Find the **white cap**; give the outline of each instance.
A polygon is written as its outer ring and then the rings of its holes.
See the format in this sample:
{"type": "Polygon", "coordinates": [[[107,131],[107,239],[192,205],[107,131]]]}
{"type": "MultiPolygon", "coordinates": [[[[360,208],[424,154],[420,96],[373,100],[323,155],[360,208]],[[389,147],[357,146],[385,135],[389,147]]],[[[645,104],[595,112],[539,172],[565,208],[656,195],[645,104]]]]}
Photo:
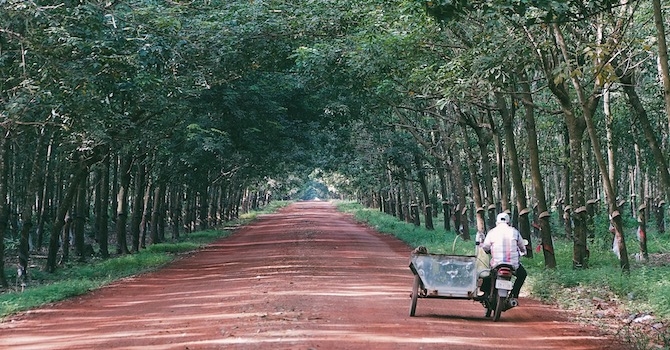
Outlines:
{"type": "Polygon", "coordinates": [[[510,218],[509,214],[503,212],[497,215],[496,224],[505,223],[509,224],[510,220],[510,218]]]}

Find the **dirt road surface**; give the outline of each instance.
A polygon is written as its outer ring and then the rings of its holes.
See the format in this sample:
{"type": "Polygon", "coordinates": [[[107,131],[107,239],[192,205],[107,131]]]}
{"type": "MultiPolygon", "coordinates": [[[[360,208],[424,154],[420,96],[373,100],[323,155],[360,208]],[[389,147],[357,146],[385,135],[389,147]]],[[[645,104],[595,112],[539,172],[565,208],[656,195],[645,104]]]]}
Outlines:
{"type": "Polygon", "coordinates": [[[521,298],[521,306],[505,313],[497,324],[485,318],[482,305],[467,300],[419,299],[415,317],[408,317],[413,276],[408,266],[410,248],[393,238],[379,234],[338,212],[328,202],[299,202],[276,213],[262,216],[252,224],[190,256],[181,259],[161,270],[121,281],[83,296],[15,316],[0,324],[0,348],[16,350],[67,349],[457,349],[626,349],[615,341],[602,336],[595,330],[569,322],[566,313],[527,298],[521,298]]]}

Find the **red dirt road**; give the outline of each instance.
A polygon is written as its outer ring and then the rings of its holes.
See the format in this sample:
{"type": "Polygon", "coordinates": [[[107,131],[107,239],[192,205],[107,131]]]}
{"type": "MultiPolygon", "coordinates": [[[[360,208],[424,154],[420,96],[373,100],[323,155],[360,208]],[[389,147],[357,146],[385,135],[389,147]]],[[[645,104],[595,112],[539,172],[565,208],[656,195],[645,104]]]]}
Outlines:
{"type": "Polygon", "coordinates": [[[521,299],[521,306],[505,313],[497,324],[483,317],[484,311],[480,304],[469,301],[419,299],[415,318],[408,315],[413,277],[408,267],[410,248],[398,241],[360,225],[325,202],[300,202],[292,205],[275,214],[261,216],[256,222],[213,244],[158,271],[122,281],[80,297],[15,316],[0,324],[0,348],[17,350],[62,349],[580,349],[626,349],[591,329],[568,322],[565,313],[530,299],[521,299]]]}

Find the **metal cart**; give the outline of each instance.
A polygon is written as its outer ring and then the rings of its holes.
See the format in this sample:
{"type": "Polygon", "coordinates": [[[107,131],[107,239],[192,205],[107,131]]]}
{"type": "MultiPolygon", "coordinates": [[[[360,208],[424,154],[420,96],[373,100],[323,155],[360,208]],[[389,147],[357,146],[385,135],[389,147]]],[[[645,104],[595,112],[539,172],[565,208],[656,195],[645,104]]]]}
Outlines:
{"type": "Polygon", "coordinates": [[[477,281],[481,272],[488,271],[487,265],[475,256],[432,254],[412,252],[409,266],[414,275],[409,316],[415,316],[417,300],[421,298],[466,299],[477,300],[477,281]]]}

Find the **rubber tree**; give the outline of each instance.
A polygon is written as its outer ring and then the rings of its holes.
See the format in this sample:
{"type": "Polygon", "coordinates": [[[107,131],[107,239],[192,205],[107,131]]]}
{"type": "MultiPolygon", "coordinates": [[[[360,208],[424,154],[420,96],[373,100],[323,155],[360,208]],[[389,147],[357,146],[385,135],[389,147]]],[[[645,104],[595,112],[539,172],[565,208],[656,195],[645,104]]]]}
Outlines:
{"type": "Polygon", "coordinates": [[[60,202],[52,228],[48,248],[47,259],[44,270],[48,272],[55,272],[57,265],[57,255],[59,248],[59,241],[60,234],[66,222],[66,216],[73,203],[78,190],[78,187],[82,185],[88,174],[91,166],[100,160],[101,156],[98,150],[94,150],[89,154],[80,154],[75,163],[71,164],[71,172],[66,184],[66,189],[60,202]]]}
{"type": "MultiPolygon", "coordinates": [[[[530,210],[527,205],[526,192],[522,177],[516,145],[516,138],[514,134],[513,125],[515,109],[511,107],[517,103],[513,98],[508,105],[508,103],[502,91],[496,91],[495,94],[497,108],[502,118],[503,129],[505,136],[505,142],[514,191],[515,191],[516,204],[519,211],[518,228],[523,238],[528,242],[526,245],[528,258],[532,258],[532,242],[530,228],[529,216],[530,210]]],[[[510,96],[515,96],[511,93],[510,96]]]]}
{"type": "Polygon", "coordinates": [[[140,157],[135,163],[135,179],[132,197],[131,222],[129,231],[131,239],[131,252],[139,252],[141,245],[141,224],[144,213],[145,197],[145,192],[147,192],[147,186],[146,165],[140,157]]]}
{"type": "Polygon", "coordinates": [[[565,122],[568,131],[571,179],[570,188],[570,202],[562,204],[572,206],[571,217],[574,224],[573,233],[573,268],[588,268],[588,257],[587,240],[585,188],[582,139],[586,130],[586,123],[583,116],[575,112],[574,104],[571,97],[567,81],[556,76],[559,66],[562,64],[558,48],[542,45],[535,35],[526,29],[525,33],[529,43],[534,49],[536,56],[539,61],[550,91],[559,103],[565,122]]]}
{"type": "Polygon", "coordinates": [[[477,233],[481,235],[485,235],[487,231],[486,219],[485,214],[487,211],[485,210],[486,204],[482,196],[482,192],[479,179],[480,174],[477,170],[475,157],[471,151],[471,140],[465,123],[461,123],[459,127],[462,137],[464,158],[465,158],[472,188],[471,192],[475,207],[475,213],[477,233]]]}
{"type": "MultiPolygon", "coordinates": [[[[616,244],[621,267],[625,272],[630,270],[622,219],[617,200],[617,192],[609,175],[608,164],[603,156],[599,138],[594,123],[594,115],[608,78],[607,74],[599,74],[595,76],[593,89],[591,93],[587,92],[578,74],[570,74],[569,77],[578,99],[596,160],[600,171],[608,205],[610,218],[614,231],[616,244]]],[[[613,75],[614,70],[610,65],[610,58],[618,52],[617,46],[622,44],[622,37],[626,34],[624,30],[627,26],[627,22],[621,18],[625,18],[627,6],[623,6],[621,10],[621,16],[612,27],[607,39],[603,39],[604,24],[599,23],[599,31],[598,44],[603,44],[597,54],[593,56],[591,63],[596,67],[593,71],[602,71],[609,72],[613,75]]],[[[561,26],[557,23],[553,23],[552,28],[556,43],[568,72],[574,72],[580,68],[574,65],[573,54],[567,44],[561,26]]],[[[609,164],[610,168],[617,165],[609,164]]]]}
{"type": "Polygon", "coordinates": [[[49,136],[43,126],[41,129],[34,130],[37,134],[37,141],[35,150],[32,161],[31,170],[27,176],[26,197],[20,210],[23,222],[20,233],[19,252],[18,260],[19,262],[19,275],[23,283],[26,283],[28,276],[28,267],[30,251],[30,246],[29,242],[30,236],[34,223],[34,213],[31,199],[37,197],[40,190],[39,181],[44,175],[42,164],[46,146],[49,136]]]}
{"type": "Polygon", "coordinates": [[[7,288],[9,286],[5,272],[5,244],[4,242],[5,234],[9,225],[9,204],[6,199],[8,191],[9,156],[10,135],[8,130],[4,128],[2,137],[0,139],[0,284],[3,288],[7,288]]]}
{"type": "Polygon", "coordinates": [[[666,196],[670,195],[670,171],[668,166],[668,162],[661,147],[661,143],[655,130],[654,126],[640,97],[637,91],[637,85],[634,79],[635,70],[627,70],[617,69],[616,74],[621,83],[623,89],[628,98],[629,103],[635,113],[635,119],[638,123],[636,124],[641,131],[646,142],[658,167],[658,171],[663,188],[665,190],[666,196]]]}
{"type": "Polygon", "coordinates": [[[484,208],[487,218],[487,230],[493,228],[495,225],[496,210],[493,187],[493,181],[492,168],[489,153],[489,147],[493,139],[493,133],[492,126],[488,121],[486,113],[474,107],[470,112],[458,107],[458,113],[463,125],[467,125],[476,135],[476,142],[478,153],[478,160],[481,164],[481,176],[483,184],[482,194],[485,196],[478,207],[484,208]]]}
{"type": "Polygon", "coordinates": [[[668,48],[665,33],[665,29],[663,11],[660,0],[652,0],[653,7],[654,21],[657,34],[658,56],[658,61],[659,73],[663,89],[663,96],[665,104],[665,110],[668,120],[668,133],[670,133],[670,74],[668,64],[668,48]]]}
{"type": "Polygon", "coordinates": [[[529,81],[526,72],[520,69],[517,74],[519,78],[518,83],[520,100],[522,101],[527,139],[527,145],[529,153],[531,178],[534,190],[534,194],[537,201],[537,224],[539,227],[545,268],[556,268],[556,260],[554,252],[550,221],[549,207],[547,203],[543,178],[540,167],[538,144],[538,137],[535,120],[535,105],[531,91],[529,81]]]}
{"type": "MultiPolygon", "coordinates": [[[[571,184],[570,202],[572,206],[571,219],[574,224],[573,266],[577,268],[586,267],[588,263],[587,234],[586,220],[584,167],[582,139],[587,129],[587,121],[582,115],[582,111],[575,108],[568,80],[577,75],[575,70],[564,72],[566,62],[570,63],[575,56],[571,56],[569,62],[561,52],[561,48],[555,44],[560,40],[557,29],[564,23],[586,23],[585,19],[589,19],[601,13],[606,13],[621,4],[617,1],[606,0],[592,2],[586,7],[580,2],[568,0],[550,2],[525,4],[529,6],[520,6],[516,3],[503,1],[493,6],[479,2],[458,1],[425,3],[428,13],[442,22],[453,22],[477,13],[489,16],[502,15],[498,18],[512,18],[508,15],[515,14],[522,21],[514,22],[510,20],[518,35],[525,35],[537,58],[550,90],[558,102],[562,110],[569,137],[571,184]],[[540,24],[544,26],[529,26],[529,24],[540,24]],[[550,31],[543,30],[548,27],[550,31]]],[[[595,90],[598,94],[602,91],[597,86],[595,90]]],[[[594,107],[583,105],[581,109],[594,107]]]]}

